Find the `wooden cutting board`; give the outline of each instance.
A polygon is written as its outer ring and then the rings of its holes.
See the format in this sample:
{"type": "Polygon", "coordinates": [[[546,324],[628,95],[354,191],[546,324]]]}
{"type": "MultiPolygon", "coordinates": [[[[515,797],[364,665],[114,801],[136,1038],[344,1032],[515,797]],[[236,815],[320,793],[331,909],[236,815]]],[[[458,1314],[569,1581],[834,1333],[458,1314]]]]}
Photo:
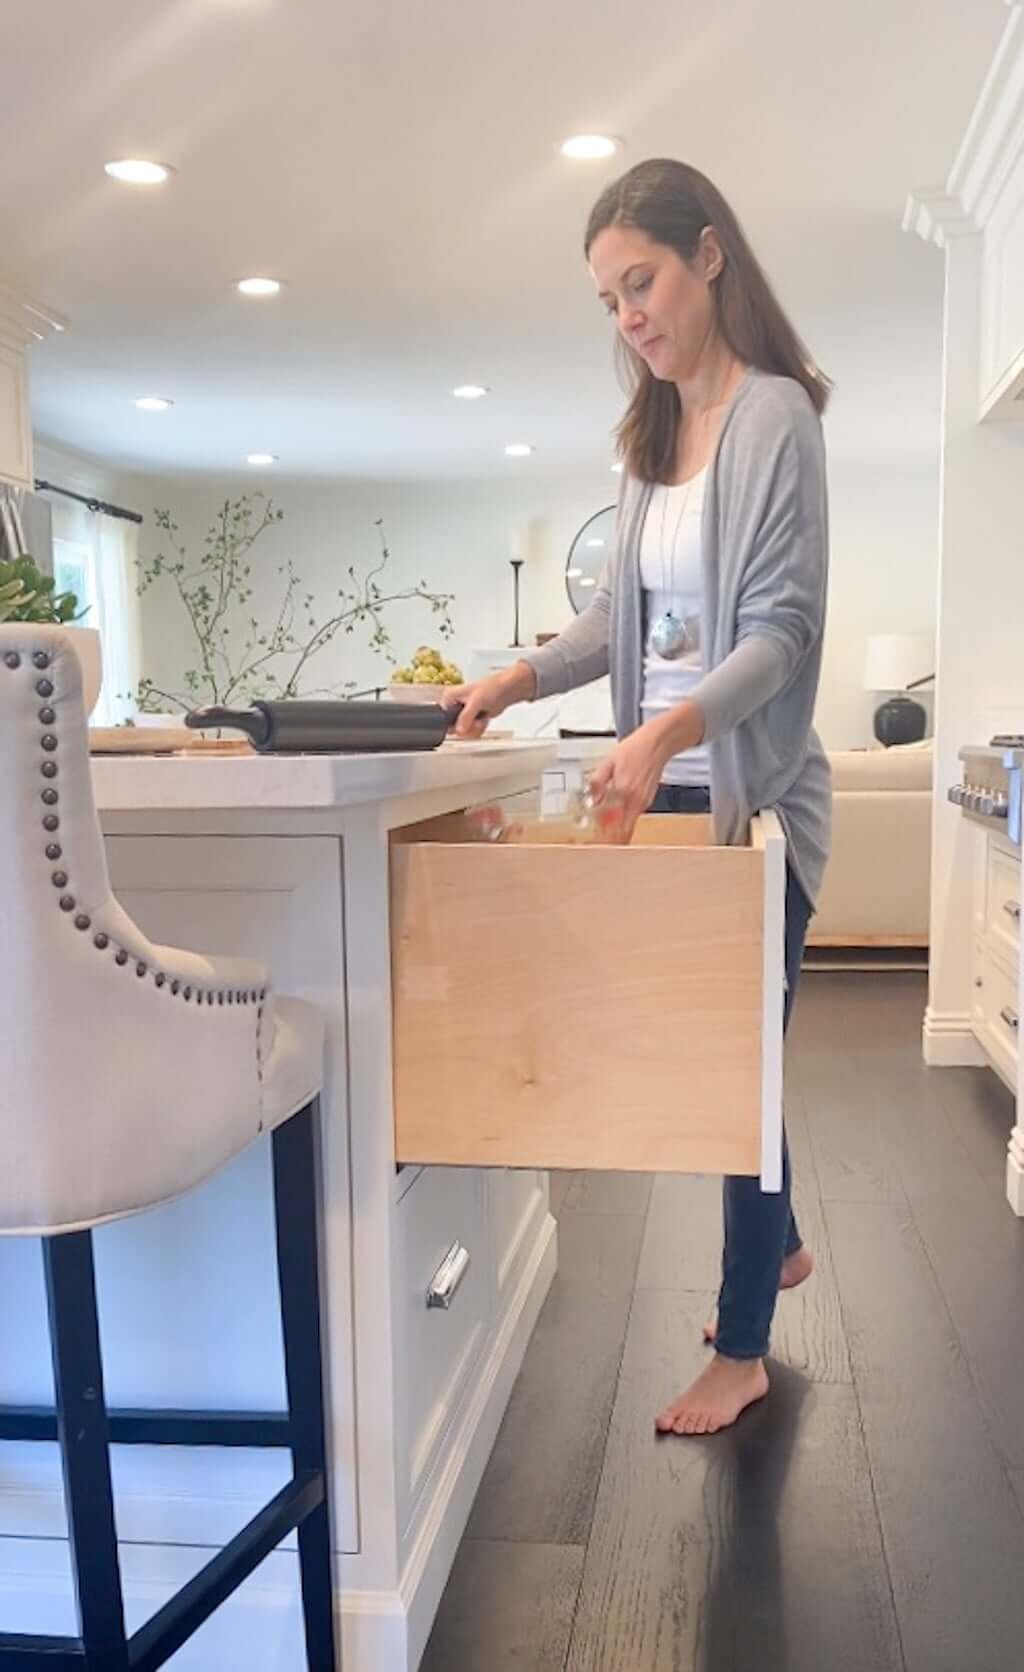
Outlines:
{"type": "Polygon", "coordinates": [[[198,737],[180,728],[142,727],[94,727],[89,729],[89,753],[101,755],[122,754],[141,756],[146,755],[179,753],[184,754],[247,755],[253,752],[247,739],[236,737],[224,740],[198,737]]]}

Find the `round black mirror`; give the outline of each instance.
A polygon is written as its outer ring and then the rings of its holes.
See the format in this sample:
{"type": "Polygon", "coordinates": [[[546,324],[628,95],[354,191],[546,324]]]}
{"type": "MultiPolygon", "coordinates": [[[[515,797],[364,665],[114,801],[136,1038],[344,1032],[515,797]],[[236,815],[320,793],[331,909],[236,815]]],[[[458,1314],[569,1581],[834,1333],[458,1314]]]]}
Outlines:
{"type": "Polygon", "coordinates": [[[596,513],[583,524],[572,542],[567,559],[565,575],[567,592],[574,611],[578,614],[588,607],[611,551],[615,534],[617,507],[613,504],[596,513]]]}

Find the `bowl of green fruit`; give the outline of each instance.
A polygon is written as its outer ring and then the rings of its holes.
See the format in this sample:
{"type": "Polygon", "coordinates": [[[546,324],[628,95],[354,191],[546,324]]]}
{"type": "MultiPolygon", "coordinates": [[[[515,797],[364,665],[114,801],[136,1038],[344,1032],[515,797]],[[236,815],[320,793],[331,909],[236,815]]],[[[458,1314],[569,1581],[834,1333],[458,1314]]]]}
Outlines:
{"type": "Polygon", "coordinates": [[[415,653],[410,664],[396,669],[392,673],[389,694],[392,699],[402,702],[440,702],[443,689],[464,683],[462,671],[454,664],[445,660],[441,652],[433,647],[421,646],[415,653]]]}

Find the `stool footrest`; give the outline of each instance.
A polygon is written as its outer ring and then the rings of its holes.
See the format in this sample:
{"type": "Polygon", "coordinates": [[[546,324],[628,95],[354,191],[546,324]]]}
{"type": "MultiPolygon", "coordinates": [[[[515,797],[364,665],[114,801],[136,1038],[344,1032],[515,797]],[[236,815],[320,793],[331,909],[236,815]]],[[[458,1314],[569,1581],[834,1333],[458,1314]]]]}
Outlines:
{"type": "MultiPolygon", "coordinates": [[[[183,1410],[111,1409],[107,1417],[110,1443],[126,1445],[159,1445],[205,1447],[271,1448],[288,1447],[291,1441],[290,1423],[286,1413],[262,1412],[228,1412],[183,1410]]],[[[58,1437],[56,1412],[45,1407],[0,1406],[0,1442],[25,1441],[56,1441],[58,1437]]]]}
{"type": "Polygon", "coordinates": [[[156,1672],[286,1537],[320,1506],[326,1493],[323,1474],[317,1470],[299,1473],[199,1574],[161,1608],[128,1642],[129,1664],[133,1672],[156,1672]]]}
{"type": "Polygon", "coordinates": [[[0,1672],[32,1672],[39,1668],[41,1656],[47,1672],[80,1672],[85,1664],[84,1648],[81,1639],[66,1637],[27,1636],[19,1634],[0,1633],[0,1672]]]}

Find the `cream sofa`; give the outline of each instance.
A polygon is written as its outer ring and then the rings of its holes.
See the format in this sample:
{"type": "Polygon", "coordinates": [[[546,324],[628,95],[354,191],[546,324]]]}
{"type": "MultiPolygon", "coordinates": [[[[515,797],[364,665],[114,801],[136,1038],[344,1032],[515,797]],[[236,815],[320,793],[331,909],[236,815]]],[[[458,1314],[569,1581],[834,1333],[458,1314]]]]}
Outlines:
{"type": "Polygon", "coordinates": [[[931,739],[921,744],[831,752],[829,756],[833,777],[833,845],[818,907],[807,938],[810,946],[924,947],[928,945],[933,759],[931,739]]]}

